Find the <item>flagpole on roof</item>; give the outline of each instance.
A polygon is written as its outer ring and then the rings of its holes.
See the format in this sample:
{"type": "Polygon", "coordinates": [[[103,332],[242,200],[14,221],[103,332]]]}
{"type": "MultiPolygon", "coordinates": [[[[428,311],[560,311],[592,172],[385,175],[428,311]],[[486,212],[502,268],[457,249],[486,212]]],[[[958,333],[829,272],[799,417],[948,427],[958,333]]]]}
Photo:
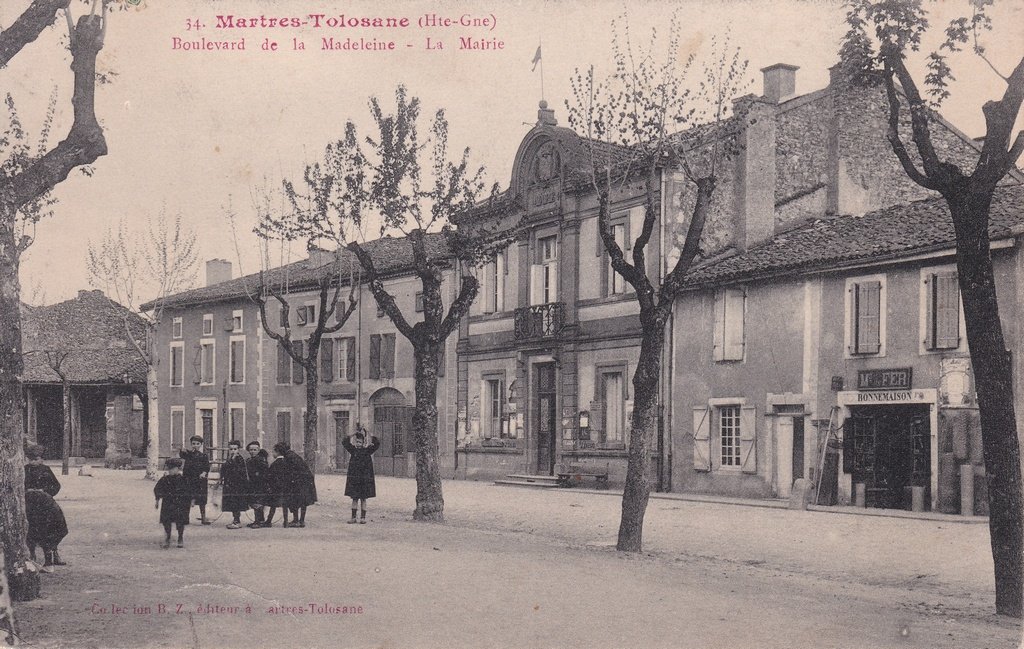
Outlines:
{"type": "Polygon", "coordinates": [[[531,72],[534,70],[539,62],[540,68],[541,100],[544,100],[544,77],[542,53],[542,43],[541,39],[538,39],[538,47],[532,61],[533,65],[531,72]]]}

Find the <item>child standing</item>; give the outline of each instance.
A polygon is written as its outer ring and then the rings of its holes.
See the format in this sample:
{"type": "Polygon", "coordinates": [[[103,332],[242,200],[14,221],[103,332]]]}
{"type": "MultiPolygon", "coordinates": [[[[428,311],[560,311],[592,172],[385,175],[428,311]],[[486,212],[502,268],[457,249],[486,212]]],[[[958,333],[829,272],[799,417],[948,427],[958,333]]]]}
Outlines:
{"type": "Polygon", "coordinates": [[[154,493],[156,500],[156,508],[160,508],[160,521],[164,528],[165,538],[161,547],[166,549],[170,546],[171,527],[173,523],[177,530],[177,547],[184,547],[183,538],[184,526],[188,524],[188,519],[192,501],[192,494],[186,479],[182,474],[183,459],[171,458],[166,461],[167,474],[160,479],[155,486],[154,493]],[[163,503],[161,508],[161,499],[163,503]]]}
{"type": "Polygon", "coordinates": [[[204,450],[204,438],[197,435],[190,438],[191,450],[180,450],[179,455],[184,462],[183,473],[192,500],[200,509],[200,520],[203,525],[210,525],[211,523],[206,516],[206,507],[208,499],[208,486],[207,479],[211,466],[210,461],[204,450]]]}
{"type": "Polygon", "coordinates": [[[379,448],[379,440],[372,436],[369,445],[366,444],[366,435],[361,426],[357,424],[357,431],[343,441],[343,446],[350,455],[350,459],[346,482],[345,495],[352,498],[351,518],[348,523],[357,523],[357,506],[361,506],[361,513],[358,522],[362,524],[366,524],[366,499],[375,497],[375,478],[372,458],[372,454],[379,448]]]}
{"type": "Polygon", "coordinates": [[[223,489],[222,510],[232,513],[233,521],[227,525],[227,529],[237,529],[241,528],[240,516],[241,512],[248,509],[250,494],[250,479],[246,462],[240,455],[241,443],[236,440],[231,440],[228,445],[229,455],[221,467],[220,474],[220,483],[223,489]]]}

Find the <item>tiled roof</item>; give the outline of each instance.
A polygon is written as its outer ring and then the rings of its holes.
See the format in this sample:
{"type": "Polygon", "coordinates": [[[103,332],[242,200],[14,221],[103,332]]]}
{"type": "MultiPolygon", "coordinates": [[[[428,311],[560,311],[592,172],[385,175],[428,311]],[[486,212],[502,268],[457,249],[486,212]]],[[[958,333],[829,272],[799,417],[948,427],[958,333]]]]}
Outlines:
{"type": "Polygon", "coordinates": [[[140,340],[145,338],[145,323],[141,318],[121,305],[111,301],[100,290],[80,291],[78,297],[58,304],[36,307],[26,305],[22,307],[23,333],[22,337],[25,365],[23,380],[28,383],[37,382],[48,383],[59,382],[60,378],[49,365],[50,360],[67,353],[60,366],[72,383],[97,383],[122,382],[126,371],[130,382],[140,383],[146,380],[146,365],[128,338],[125,330],[124,317],[127,316],[134,336],[140,340]]]}
{"type": "MultiPolygon", "coordinates": [[[[290,291],[304,290],[316,286],[326,274],[335,272],[338,267],[332,251],[317,259],[308,257],[296,262],[268,270],[265,274],[265,281],[272,286],[287,286],[290,291]]],[[[163,303],[164,307],[182,307],[245,298],[259,289],[260,273],[253,273],[248,275],[212,285],[185,291],[168,297],[163,303]]],[[[371,254],[378,274],[382,276],[394,275],[411,270],[413,265],[411,245],[405,237],[384,237],[362,245],[371,254]]],[[[447,259],[451,257],[445,235],[441,233],[429,233],[425,239],[428,253],[432,259],[447,259]]],[[[341,249],[342,284],[348,284],[348,268],[358,275],[361,266],[355,255],[346,249],[341,249]]],[[[152,301],[140,306],[143,311],[152,310],[157,304],[152,301]]]]}
{"type": "MultiPolygon", "coordinates": [[[[693,269],[687,278],[686,285],[693,288],[761,277],[834,268],[862,261],[878,261],[954,247],[955,237],[952,220],[945,199],[929,198],[868,213],[862,216],[843,216],[817,220],[781,234],[742,253],[707,263],[693,269]]],[[[1015,228],[1024,227],[1024,186],[998,187],[991,206],[989,232],[992,239],[1010,236],[1015,228]]]]}

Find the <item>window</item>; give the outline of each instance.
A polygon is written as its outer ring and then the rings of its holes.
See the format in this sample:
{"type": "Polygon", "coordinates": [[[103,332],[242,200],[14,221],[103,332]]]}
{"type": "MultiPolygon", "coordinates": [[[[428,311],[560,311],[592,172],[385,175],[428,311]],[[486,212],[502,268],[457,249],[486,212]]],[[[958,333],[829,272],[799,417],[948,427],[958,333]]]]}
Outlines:
{"type": "Polygon", "coordinates": [[[179,387],[183,385],[183,366],[184,342],[171,342],[170,347],[170,386],[175,387],[179,387]]]}
{"type": "Polygon", "coordinates": [[[745,339],[744,325],[745,315],[745,290],[741,288],[726,288],[715,292],[715,323],[714,328],[713,355],[714,361],[742,361],[744,357],[745,339]]]}
{"type": "Polygon", "coordinates": [[[322,342],[320,350],[320,373],[322,382],[332,382],[336,378],[340,381],[355,381],[355,339],[350,337],[325,339],[322,342]]]}
{"type": "Polygon", "coordinates": [[[234,310],[232,314],[232,331],[239,332],[243,331],[243,310],[234,310]]]}
{"type": "Polygon", "coordinates": [[[183,336],[183,324],[182,317],[175,317],[172,321],[172,338],[177,339],[181,339],[183,336]]]}
{"type": "Polygon", "coordinates": [[[924,348],[932,351],[958,349],[960,345],[960,305],[957,275],[955,270],[944,270],[936,272],[925,272],[923,281],[925,317],[924,322],[924,348]]]}
{"type": "Polygon", "coordinates": [[[507,272],[505,253],[501,251],[495,255],[494,259],[483,266],[479,275],[481,285],[480,289],[483,308],[483,313],[495,313],[504,311],[505,307],[504,285],[507,272]]]}
{"type": "Polygon", "coordinates": [[[722,467],[740,466],[740,433],[741,429],[740,406],[726,406],[719,409],[719,420],[720,448],[721,452],[720,463],[722,467]]]}
{"type": "Polygon", "coordinates": [[[600,379],[598,388],[602,401],[602,417],[603,427],[598,433],[598,442],[605,444],[619,444],[625,442],[625,396],[623,375],[621,371],[599,372],[600,379]]]}
{"type": "Polygon", "coordinates": [[[885,327],[885,290],[884,275],[847,280],[847,325],[846,337],[848,355],[884,355],[885,327]]]}
{"type": "Polygon", "coordinates": [[[185,439],[184,428],[184,408],[181,406],[172,406],[170,410],[170,433],[171,447],[179,449],[184,448],[185,439]]]}
{"type": "Polygon", "coordinates": [[[383,379],[394,378],[395,372],[395,334],[372,334],[370,340],[369,379],[383,379]]]}
{"type": "Polygon", "coordinates": [[[244,445],[245,433],[245,404],[240,402],[229,403],[229,440],[240,440],[244,445]]]}
{"type": "Polygon", "coordinates": [[[203,316],[202,333],[203,336],[209,336],[213,334],[213,314],[206,314],[203,316]]]}
{"type": "Polygon", "coordinates": [[[531,305],[538,305],[551,303],[557,301],[558,297],[557,260],[557,236],[548,236],[537,239],[536,248],[536,262],[531,268],[531,305]]]}
{"type": "Polygon", "coordinates": [[[211,339],[205,339],[200,342],[199,383],[202,385],[211,385],[215,383],[215,341],[211,339]]]}
{"type": "Polygon", "coordinates": [[[277,385],[286,385],[291,383],[291,358],[285,346],[287,343],[279,340],[276,346],[277,354],[277,364],[276,381],[277,385]]]}
{"type": "Polygon", "coordinates": [[[507,424],[504,423],[504,406],[505,398],[503,376],[485,376],[482,381],[482,390],[481,399],[483,406],[482,418],[483,428],[483,438],[487,439],[508,437],[507,424]]]}
{"type": "Polygon", "coordinates": [[[229,357],[229,382],[233,384],[241,384],[245,382],[245,335],[241,336],[233,336],[230,338],[229,357]]]}
{"type": "Polygon", "coordinates": [[[278,410],[276,415],[277,431],[277,441],[290,444],[291,440],[291,410],[278,410]]]}
{"type": "Polygon", "coordinates": [[[217,420],[218,404],[217,400],[203,400],[195,401],[195,434],[204,438],[207,447],[212,447],[217,446],[218,437],[217,439],[218,424],[217,420]]]}
{"type": "Polygon", "coordinates": [[[298,307],[296,311],[297,323],[300,326],[314,326],[317,324],[316,313],[316,306],[313,304],[306,304],[298,307]]]}
{"type": "Polygon", "coordinates": [[[420,313],[424,311],[423,292],[415,292],[415,312],[420,313]]]}

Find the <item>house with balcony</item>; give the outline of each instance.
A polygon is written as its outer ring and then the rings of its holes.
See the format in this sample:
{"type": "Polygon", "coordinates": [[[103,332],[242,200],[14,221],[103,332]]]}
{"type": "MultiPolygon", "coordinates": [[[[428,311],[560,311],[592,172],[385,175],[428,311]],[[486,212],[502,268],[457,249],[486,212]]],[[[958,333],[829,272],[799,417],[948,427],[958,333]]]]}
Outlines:
{"type": "MultiPolygon", "coordinates": [[[[206,264],[206,285],[165,298],[163,319],[158,328],[158,348],[161,353],[160,401],[161,454],[176,454],[193,434],[203,435],[210,447],[221,447],[234,438],[244,442],[258,439],[266,448],[282,440],[301,453],[304,446],[303,419],[307,407],[305,377],[301,366],[264,329],[255,296],[271,285],[289,303],[288,316],[275,298],[267,295],[266,314],[273,331],[283,334],[286,316],[293,344],[302,349],[319,318],[319,282],[325,277],[342,286],[337,312],[329,316],[329,325],[344,311],[352,284],[359,305],[338,332],[324,335],[319,352],[318,423],[318,468],[343,471],[349,461],[340,442],[360,424],[383,441],[374,461],[379,473],[386,475],[414,475],[410,427],[415,396],[412,347],[378,306],[361,279],[359,263],[346,249],[339,256],[313,247],[307,257],[268,271],[232,278],[231,262],[213,259],[206,264]]],[[[412,323],[422,309],[418,278],[412,273],[411,248],[403,238],[384,238],[365,244],[386,287],[412,323]]],[[[454,466],[455,342],[451,339],[438,385],[439,459],[443,470],[454,466]]],[[[444,259],[449,255],[442,235],[428,235],[428,248],[433,256],[444,259]]],[[[445,273],[444,291],[455,291],[453,267],[445,273]]]]}
{"type": "MultiPolygon", "coordinates": [[[[842,502],[862,501],[873,506],[957,510],[963,492],[978,512],[985,502],[977,414],[956,281],[951,224],[944,203],[909,180],[886,141],[887,108],[882,91],[847,87],[835,75],[827,88],[796,96],[796,67],[780,64],[763,69],[763,94],[741,98],[750,117],[741,134],[739,152],[723,164],[702,241],[702,252],[668,326],[661,387],[661,414],[652,452],[652,484],[661,490],[755,497],[787,497],[796,478],[812,478],[842,502]],[[829,438],[835,451],[825,458],[829,438]]],[[[460,227],[499,223],[511,213],[521,223],[520,238],[480,271],[482,297],[460,329],[458,369],[457,476],[493,478],[509,474],[552,475],[561,462],[608,467],[613,485],[624,480],[632,385],[640,341],[638,307],[626,284],[611,270],[597,231],[597,204],[593,189],[575,179],[587,174],[586,141],[558,122],[542,102],[537,122],[520,143],[508,191],[460,220],[460,227]]],[[[1018,248],[1021,174],[1012,173],[994,208],[993,236],[1008,344],[1017,345],[1018,248]]],[[[657,198],[659,218],[646,251],[653,282],[660,283],[682,240],[693,190],[679,175],[660,169],[657,198]]],[[[612,232],[628,254],[642,221],[643,188],[629,185],[611,197],[612,232]]],[[[981,147],[941,118],[932,131],[941,154],[970,168],[981,147]]]]}

